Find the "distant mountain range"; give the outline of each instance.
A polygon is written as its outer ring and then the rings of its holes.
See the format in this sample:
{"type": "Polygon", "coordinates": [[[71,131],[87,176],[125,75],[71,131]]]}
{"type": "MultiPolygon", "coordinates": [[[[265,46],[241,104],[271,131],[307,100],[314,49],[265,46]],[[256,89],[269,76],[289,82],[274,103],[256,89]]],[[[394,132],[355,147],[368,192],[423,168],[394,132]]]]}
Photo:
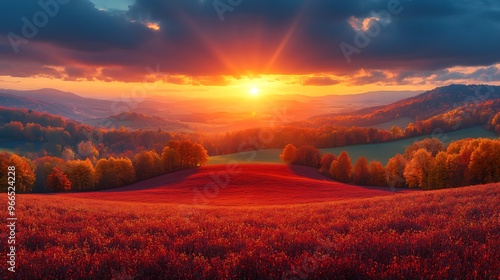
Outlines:
{"type": "Polygon", "coordinates": [[[336,113],[317,116],[310,119],[309,126],[312,122],[317,126],[328,124],[332,124],[350,126],[354,125],[361,126],[373,125],[400,119],[415,120],[424,120],[439,115],[447,113],[455,109],[476,106],[490,100],[500,100],[500,86],[476,85],[448,85],[450,86],[439,87],[421,94],[398,101],[387,105],[374,107],[366,108],[348,113],[336,113]]]}
{"type": "MultiPolygon", "coordinates": [[[[273,115],[270,111],[283,108],[293,125],[318,127],[324,125],[355,126],[375,126],[386,123],[388,124],[377,127],[385,128],[396,124],[403,128],[410,122],[448,113],[458,108],[477,105],[486,101],[500,99],[500,87],[479,85],[451,85],[434,89],[420,94],[410,91],[388,92],[372,92],[356,95],[338,95],[315,97],[299,95],[265,95],[260,100],[248,98],[237,101],[220,99],[190,99],[179,97],[174,99],[158,96],[151,96],[136,104],[110,100],[104,100],[82,97],[72,93],[49,89],[43,89],[31,91],[0,90],[0,106],[12,108],[22,108],[60,116],[94,126],[110,128],[151,129],[160,129],[172,131],[185,131],[223,132],[268,126],[273,115]]],[[[498,109],[494,107],[489,110],[498,109]]]]}

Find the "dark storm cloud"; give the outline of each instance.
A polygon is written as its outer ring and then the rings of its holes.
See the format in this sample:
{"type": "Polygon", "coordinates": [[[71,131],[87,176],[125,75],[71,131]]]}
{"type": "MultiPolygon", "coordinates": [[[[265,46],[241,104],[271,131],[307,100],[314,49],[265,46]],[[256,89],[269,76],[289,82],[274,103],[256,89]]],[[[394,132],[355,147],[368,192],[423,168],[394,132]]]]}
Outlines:
{"type": "MultiPolygon", "coordinates": [[[[73,0],[59,6],[60,11],[48,19],[48,23],[39,29],[36,36],[19,45],[19,55],[14,52],[7,34],[15,34],[22,37],[23,17],[33,22],[33,14],[43,10],[37,1],[1,1],[0,6],[0,60],[10,70],[0,70],[1,75],[18,76],[33,72],[26,70],[30,63],[41,72],[44,65],[59,66],[67,70],[60,73],[68,79],[87,78],[94,72],[98,79],[110,80],[135,81],[147,75],[146,66],[159,64],[162,72],[167,75],[185,75],[203,77],[220,75],[263,74],[303,74],[332,73],[339,76],[355,73],[361,69],[400,72],[395,82],[401,82],[417,73],[430,73],[454,66],[488,66],[500,62],[500,1],[441,0],[398,1],[394,0],[315,1],[309,0],[136,0],[126,13],[99,11],[89,0],[73,0]],[[371,21],[371,35],[365,35],[369,42],[361,46],[355,42],[361,34],[350,25],[354,19],[361,24],[364,20],[389,13],[390,19],[378,18],[371,21]],[[356,48],[347,61],[339,45],[343,43],[356,48]],[[159,32],[146,27],[148,22],[156,22],[160,28],[159,32]],[[391,7],[399,12],[391,13],[391,7]]],[[[358,79],[355,85],[388,78],[381,72],[372,72],[377,74],[358,79]]],[[[316,78],[305,83],[328,84],[337,81],[316,78]]],[[[55,0],[41,0],[42,3],[60,3],[55,0]]],[[[448,76],[443,72],[442,79],[448,76]]]]}

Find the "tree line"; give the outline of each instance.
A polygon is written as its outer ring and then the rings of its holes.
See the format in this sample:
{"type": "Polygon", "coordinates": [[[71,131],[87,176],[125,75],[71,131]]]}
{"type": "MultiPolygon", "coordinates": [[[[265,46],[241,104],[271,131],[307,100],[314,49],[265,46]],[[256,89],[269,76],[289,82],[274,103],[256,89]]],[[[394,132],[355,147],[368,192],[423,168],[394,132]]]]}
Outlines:
{"type": "MultiPolygon", "coordinates": [[[[207,151],[199,144],[186,140],[179,141],[171,140],[165,145],[160,154],[153,150],[139,152],[132,157],[119,157],[97,158],[98,152],[90,141],[81,145],[80,149],[88,149],[80,154],[80,158],[76,159],[70,153],[65,159],[51,156],[40,157],[33,160],[14,154],[0,153],[0,170],[7,170],[7,166],[16,166],[16,190],[23,193],[38,192],[55,192],[101,190],[121,187],[142,180],[183,169],[192,168],[203,165],[208,161],[207,151]]],[[[0,178],[1,185],[6,191],[7,182],[6,171],[0,178]]]]}
{"type": "Polygon", "coordinates": [[[398,154],[390,158],[385,167],[378,161],[368,162],[366,158],[361,157],[353,164],[347,152],[342,152],[337,156],[331,153],[322,155],[318,149],[310,145],[306,145],[296,148],[292,143],[286,146],[280,156],[284,163],[308,166],[318,169],[322,173],[340,182],[373,186],[388,186],[396,188],[403,188],[440,189],[487,183],[500,182],[500,139],[466,139],[453,142],[446,148],[442,142],[435,138],[429,138],[414,143],[407,148],[403,155],[398,154]]]}

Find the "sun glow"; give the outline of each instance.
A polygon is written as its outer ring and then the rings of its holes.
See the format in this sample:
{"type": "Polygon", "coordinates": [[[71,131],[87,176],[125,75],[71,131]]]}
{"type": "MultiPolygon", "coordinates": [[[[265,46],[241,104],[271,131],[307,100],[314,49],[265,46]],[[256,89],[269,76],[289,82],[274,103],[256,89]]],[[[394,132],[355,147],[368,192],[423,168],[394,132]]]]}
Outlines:
{"type": "Polygon", "coordinates": [[[252,96],[258,96],[260,92],[259,88],[255,87],[253,87],[249,90],[249,94],[252,96]]]}

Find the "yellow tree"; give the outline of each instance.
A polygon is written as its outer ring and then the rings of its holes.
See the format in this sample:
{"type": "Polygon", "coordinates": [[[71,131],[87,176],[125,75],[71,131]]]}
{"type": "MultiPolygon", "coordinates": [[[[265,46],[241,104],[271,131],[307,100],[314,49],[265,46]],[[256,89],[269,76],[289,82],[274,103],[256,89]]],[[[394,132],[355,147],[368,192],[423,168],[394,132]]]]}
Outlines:
{"type": "Polygon", "coordinates": [[[333,179],[338,181],[347,183],[350,182],[352,170],[353,169],[352,165],[351,160],[347,152],[343,151],[339,155],[337,159],[332,162],[330,169],[330,174],[333,179]]]}
{"type": "Polygon", "coordinates": [[[404,134],[401,128],[397,126],[392,126],[392,129],[391,127],[390,132],[391,134],[394,139],[399,138],[403,136],[404,136],[404,134]]]}
{"type": "Polygon", "coordinates": [[[10,163],[9,159],[10,155],[5,152],[1,153],[0,154],[0,191],[3,193],[7,192],[8,184],[8,168],[10,163]]]}
{"type": "Polygon", "coordinates": [[[162,150],[161,161],[163,165],[163,170],[168,173],[177,170],[181,168],[181,159],[179,154],[174,148],[166,147],[162,150]]]}
{"type": "Polygon", "coordinates": [[[400,154],[396,154],[396,156],[392,157],[388,162],[385,169],[386,171],[386,179],[389,186],[393,188],[401,188],[406,186],[406,182],[404,176],[404,172],[406,165],[406,161],[404,157],[400,154]]]}
{"type": "Polygon", "coordinates": [[[410,188],[414,188],[419,187],[425,189],[429,188],[428,183],[428,178],[433,159],[431,153],[425,149],[421,148],[414,153],[412,158],[407,164],[405,168],[404,175],[407,183],[410,188]]]}
{"type": "Polygon", "coordinates": [[[138,180],[142,180],[156,176],[161,174],[162,168],[161,162],[160,158],[156,152],[152,151],[144,151],[134,156],[133,167],[134,165],[135,172],[138,180]]]}
{"type": "Polygon", "coordinates": [[[34,164],[30,159],[13,154],[9,159],[9,166],[15,166],[16,186],[16,191],[21,192],[27,193],[32,192],[32,188],[35,182],[36,178],[35,172],[36,168],[34,164]]]}
{"type": "Polygon", "coordinates": [[[435,138],[426,138],[426,139],[416,142],[406,148],[404,155],[407,160],[411,160],[415,152],[420,149],[424,149],[429,152],[432,156],[434,156],[441,151],[444,151],[444,147],[442,142],[439,139],[435,138]]]}
{"type": "Polygon", "coordinates": [[[81,191],[92,190],[94,189],[95,183],[94,179],[95,175],[95,171],[94,167],[92,163],[89,159],[83,160],[78,160],[68,161],[64,170],[68,177],[68,178],[72,183],[72,189],[81,191]]]}
{"type": "Polygon", "coordinates": [[[97,185],[100,189],[107,189],[120,187],[132,183],[135,179],[135,173],[131,159],[125,158],[120,158],[116,159],[112,157],[108,159],[102,159],[97,162],[95,170],[95,174],[97,185]]]}
{"type": "Polygon", "coordinates": [[[368,185],[370,181],[370,174],[368,166],[368,162],[366,158],[364,157],[359,157],[354,166],[353,182],[356,184],[361,185],[368,185]]]}
{"type": "Polygon", "coordinates": [[[283,150],[284,151],[280,154],[280,158],[284,163],[288,164],[291,164],[296,160],[297,156],[297,148],[292,144],[288,144],[283,150]]]}
{"type": "Polygon", "coordinates": [[[466,171],[468,179],[470,177],[470,183],[476,184],[485,183],[491,183],[500,181],[500,141],[496,140],[482,139],[482,140],[478,148],[472,153],[470,163],[466,171]]]}
{"type": "Polygon", "coordinates": [[[450,188],[451,186],[450,178],[450,173],[448,169],[448,155],[444,152],[439,152],[436,156],[430,169],[428,183],[430,189],[437,189],[450,188]]]}

